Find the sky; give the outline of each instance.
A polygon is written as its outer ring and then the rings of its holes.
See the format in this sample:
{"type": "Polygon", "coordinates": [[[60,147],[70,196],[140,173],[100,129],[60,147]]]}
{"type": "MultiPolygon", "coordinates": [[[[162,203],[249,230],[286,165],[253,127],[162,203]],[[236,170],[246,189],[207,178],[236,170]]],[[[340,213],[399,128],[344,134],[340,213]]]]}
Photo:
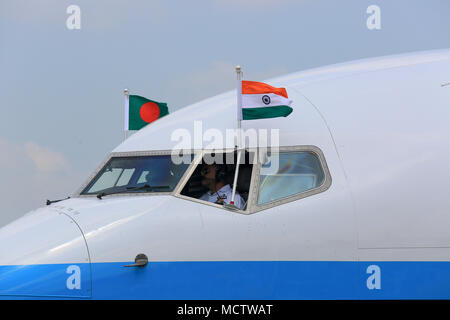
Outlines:
{"type": "Polygon", "coordinates": [[[3,179],[0,185],[0,227],[31,210],[44,205],[47,199],[61,199],[76,191],[113,148],[123,141],[123,89],[128,88],[131,93],[167,103],[171,112],[208,97],[233,89],[235,85],[235,65],[242,65],[245,78],[257,81],[315,67],[358,59],[416,51],[450,48],[450,0],[205,0],[201,1],[161,0],[140,1],[134,0],[0,0],[0,172],[3,179]],[[71,29],[66,26],[71,14],[66,11],[71,4],[80,7],[80,29],[71,29]],[[380,8],[380,29],[368,29],[367,22],[371,15],[366,11],[371,4],[380,8]]]}

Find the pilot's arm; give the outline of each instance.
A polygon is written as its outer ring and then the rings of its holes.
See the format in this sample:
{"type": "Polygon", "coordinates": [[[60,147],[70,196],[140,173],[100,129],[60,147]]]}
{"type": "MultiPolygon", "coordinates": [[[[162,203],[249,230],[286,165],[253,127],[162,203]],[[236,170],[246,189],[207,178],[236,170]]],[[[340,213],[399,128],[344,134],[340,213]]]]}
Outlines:
{"type": "MultiPolygon", "coordinates": [[[[200,200],[211,202],[219,204],[224,204],[222,203],[230,204],[232,193],[230,188],[227,192],[223,193],[219,192],[212,195],[208,192],[201,196],[199,199],[200,200]]],[[[234,205],[240,209],[242,210],[245,204],[245,202],[241,196],[236,192],[235,194],[234,205]]]]}

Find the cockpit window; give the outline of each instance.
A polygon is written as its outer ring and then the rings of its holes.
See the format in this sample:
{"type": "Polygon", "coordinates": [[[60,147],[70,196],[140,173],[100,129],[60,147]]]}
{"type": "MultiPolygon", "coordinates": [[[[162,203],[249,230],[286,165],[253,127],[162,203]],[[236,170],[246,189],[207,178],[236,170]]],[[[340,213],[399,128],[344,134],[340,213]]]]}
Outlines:
{"type": "Polygon", "coordinates": [[[190,164],[185,161],[180,164],[175,164],[172,160],[171,155],[159,155],[157,156],[116,157],[111,158],[107,163],[83,191],[81,194],[87,195],[105,193],[122,193],[163,192],[172,192],[190,164]]]}
{"type": "Polygon", "coordinates": [[[236,209],[247,211],[247,204],[249,197],[250,185],[253,167],[254,158],[254,154],[247,151],[242,153],[242,157],[240,158],[239,171],[237,176],[234,201],[232,203],[233,186],[236,169],[237,159],[237,152],[219,153],[206,153],[191,175],[181,192],[182,196],[196,199],[205,204],[212,203],[219,205],[234,205],[236,209]]]}
{"type": "Polygon", "coordinates": [[[258,205],[261,205],[289,197],[317,188],[324,182],[325,176],[320,161],[315,153],[311,152],[287,152],[283,153],[276,153],[271,156],[269,156],[261,168],[260,177],[258,201],[258,205]]]}

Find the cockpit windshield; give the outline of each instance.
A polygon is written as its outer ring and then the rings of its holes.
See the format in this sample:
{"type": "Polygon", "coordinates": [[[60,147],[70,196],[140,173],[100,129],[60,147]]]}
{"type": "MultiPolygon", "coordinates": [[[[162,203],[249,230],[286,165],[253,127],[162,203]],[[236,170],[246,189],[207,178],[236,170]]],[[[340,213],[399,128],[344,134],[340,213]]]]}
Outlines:
{"type": "Polygon", "coordinates": [[[159,155],[157,156],[114,157],[113,156],[82,192],[81,194],[90,195],[99,194],[103,195],[119,193],[166,192],[172,192],[176,186],[189,165],[188,163],[175,164],[172,160],[171,155],[159,155]]]}

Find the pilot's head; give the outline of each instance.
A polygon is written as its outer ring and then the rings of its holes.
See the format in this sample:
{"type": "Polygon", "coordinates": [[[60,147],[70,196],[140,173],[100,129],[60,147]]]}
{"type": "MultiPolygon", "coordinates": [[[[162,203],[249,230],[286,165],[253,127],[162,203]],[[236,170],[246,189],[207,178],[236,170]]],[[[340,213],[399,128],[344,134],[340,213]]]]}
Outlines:
{"type": "Polygon", "coordinates": [[[215,185],[216,181],[216,165],[212,164],[211,165],[205,164],[202,168],[201,170],[202,180],[201,182],[203,186],[210,188],[215,185]]]}
{"type": "Polygon", "coordinates": [[[227,170],[226,165],[211,164],[211,165],[206,164],[201,168],[202,181],[202,185],[209,188],[211,190],[216,190],[219,186],[219,188],[227,184],[227,170]]]}

